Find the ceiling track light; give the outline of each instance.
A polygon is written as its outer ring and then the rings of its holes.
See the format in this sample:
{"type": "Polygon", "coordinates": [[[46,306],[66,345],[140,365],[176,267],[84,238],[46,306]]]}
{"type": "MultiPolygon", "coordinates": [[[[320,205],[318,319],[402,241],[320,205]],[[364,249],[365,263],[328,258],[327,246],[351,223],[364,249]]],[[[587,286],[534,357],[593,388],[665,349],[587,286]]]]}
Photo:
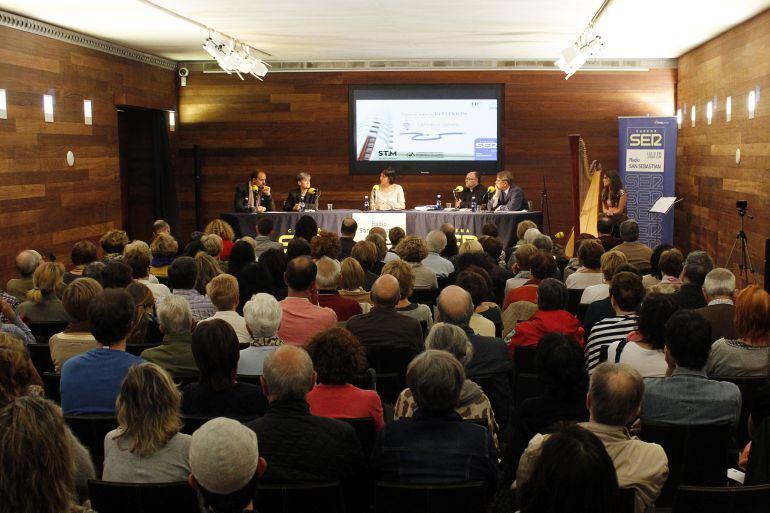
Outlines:
{"type": "Polygon", "coordinates": [[[217,63],[226,73],[230,74],[234,73],[242,80],[244,80],[244,74],[253,76],[261,81],[268,71],[268,64],[262,60],[251,55],[251,47],[231,38],[210,30],[209,36],[201,46],[217,63]]]}
{"type": "Polygon", "coordinates": [[[596,23],[607,8],[612,0],[604,0],[599,9],[574,43],[569,47],[563,50],[559,59],[553,64],[566,74],[565,80],[569,79],[572,75],[576,72],[591,58],[596,58],[600,56],[604,46],[604,42],[599,34],[596,33],[595,28],[596,23]]]}

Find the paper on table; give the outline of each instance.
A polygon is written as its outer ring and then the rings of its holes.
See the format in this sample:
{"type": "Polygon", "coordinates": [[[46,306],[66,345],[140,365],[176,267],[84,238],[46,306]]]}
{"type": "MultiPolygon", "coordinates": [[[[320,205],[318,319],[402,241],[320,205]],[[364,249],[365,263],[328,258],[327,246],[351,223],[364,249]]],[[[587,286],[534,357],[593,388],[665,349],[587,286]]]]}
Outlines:
{"type": "Polygon", "coordinates": [[[666,214],[677,200],[677,197],[662,197],[650,208],[650,212],[657,213],[666,214]]]}

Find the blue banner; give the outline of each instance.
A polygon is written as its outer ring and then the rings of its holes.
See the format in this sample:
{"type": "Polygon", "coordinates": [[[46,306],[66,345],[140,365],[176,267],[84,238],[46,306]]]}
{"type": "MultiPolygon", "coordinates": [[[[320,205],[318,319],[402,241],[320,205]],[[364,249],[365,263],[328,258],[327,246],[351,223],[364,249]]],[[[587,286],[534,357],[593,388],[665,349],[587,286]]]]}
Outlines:
{"type": "Polygon", "coordinates": [[[666,214],[651,213],[650,209],[660,197],[675,196],[675,181],[677,141],[677,122],[675,117],[619,117],[619,170],[627,195],[627,215],[638,222],[640,231],[640,241],[653,248],[660,243],[673,244],[674,208],[666,214]]]}

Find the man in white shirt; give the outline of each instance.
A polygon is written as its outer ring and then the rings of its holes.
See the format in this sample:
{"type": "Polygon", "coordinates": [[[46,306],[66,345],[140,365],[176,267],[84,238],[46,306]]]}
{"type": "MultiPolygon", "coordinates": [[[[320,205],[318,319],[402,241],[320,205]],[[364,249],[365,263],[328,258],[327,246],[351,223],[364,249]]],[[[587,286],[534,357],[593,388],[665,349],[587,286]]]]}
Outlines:
{"type": "Polygon", "coordinates": [[[421,262],[423,266],[433,271],[437,277],[445,277],[454,272],[454,265],[447,259],[440,256],[440,254],[445,248],[447,244],[447,239],[445,234],[439,230],[433,230],[427,234],[425,241],[428,249],[428,254],[421,262]]]}
{"type": "Polygon", "coordinates": [[[200,321],[201,323],[213,319],[219,319],[223,320],[232,326],[238,338],[239,344],[249,344],[252,338],[247,328],[244,318],[235,311],[239,301],[239,290],[236,278],[228,274],[220,274],[212,279],[209,283],[206,288],[207,295],[217,310],[213,316],[200,321]]]}

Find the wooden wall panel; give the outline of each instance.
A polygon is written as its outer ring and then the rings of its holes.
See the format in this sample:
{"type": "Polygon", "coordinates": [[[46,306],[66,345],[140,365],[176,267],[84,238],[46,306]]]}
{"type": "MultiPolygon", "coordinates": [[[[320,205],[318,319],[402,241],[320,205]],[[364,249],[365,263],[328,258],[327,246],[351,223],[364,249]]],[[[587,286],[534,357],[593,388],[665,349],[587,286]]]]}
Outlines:
{"type": "Polygon", "coordinates": [[[721,267],[725,264],[739,228],[739,218],[735,206],[736,200],[743,199],[749,201],[749,211],[756,219],[745,219],[745,230],[750,240],[750,255],[758,275],[763,274],[764,242],[770,235],[770,103],[768,95],[770,87],[770,9],[680,57],[677,93],[677,107],[688,107],[679,136],[677,183],[677,193],[685,199],[676,213],[676,240],[688,250],[700,248],[707,250],[721,267]],[[760,86],[760,100],[757,104],[755,119],[748,119],[747,105],[748,91],[760,86]],[[714,97],[718,98],[712,125],[706,123],[706,103],[714,97]],[[725,98],[732,96],[732,120],[727,123],[725,115],[725,98]],[[690,107],[696,105],[696,127],[690,127],[690,107]],[[739,148],[742,155],[741,164],[736,164],[735,153],[739,148]]]}
{"type": "Polygon", "coordinates": [[[0,120],[0,288],[15,274],[13,267],[14,256],[20,249],[33,248],[45,254],[54,253],[59,260],[68,263],[71,246],[76,241],[86,238],[96,241],[106,229],[122,226],[116,102],[149,108],[174,109],[176,104],[176,76],[175,72],[0,26],[0,88],[7,90],[8,120],[0,120]],[[42,109],[42,94],[55,94],[55,123],[44,123],[42,109]],[[86,126],[83,121],[83,98],[93,101],[93,126],[86,126]],[[73,168],[67,166],[65,157],[68,150],[75,152],[76,162],[73,168]]]}
{"type": "MultiPolygon", "coordinates": [[[[192,73],[187,87],[179,89],[179,172],[184,232],[193,229],[194,213],[191,148],[197,143],[203,150],[203,206],[205,222],[232,208],[233,188],[246,179],[253,168],[261,165],[268,170],[270,183],[280,204],[289,189],[295,186],[294,177],[298,171],[310,171],[315,185],[324,191],[321,204],[333,203],[337,207],[358,208],[376,177],[348,175],[348,86],[354,84],[481,83],[500,83],[504,85],[504,164],[538,208],[543,176],[547,177],[554,231],[567,229],[570,224],[571,193],[568,134],[580,133],[585,139],[590,159],[599,159],[606,168],[617,168],[617,117],[625,115],[669,115],[673,112],[676,70],[652,70],[648,72],[580,72],[566,82],[560,72],[444,71],[418,72],[413,71],[286,73],[270,73],[264,82],[220,74],[192,73]]],[[[406,192],[407,206],[433,202],[437,193],[450,198],[452,187],[463,182],[461,176],[432,175],[398,177],[406,192]]],[[[482,182],[490,185],[494,180],[487,175],[482,182]]]]}

